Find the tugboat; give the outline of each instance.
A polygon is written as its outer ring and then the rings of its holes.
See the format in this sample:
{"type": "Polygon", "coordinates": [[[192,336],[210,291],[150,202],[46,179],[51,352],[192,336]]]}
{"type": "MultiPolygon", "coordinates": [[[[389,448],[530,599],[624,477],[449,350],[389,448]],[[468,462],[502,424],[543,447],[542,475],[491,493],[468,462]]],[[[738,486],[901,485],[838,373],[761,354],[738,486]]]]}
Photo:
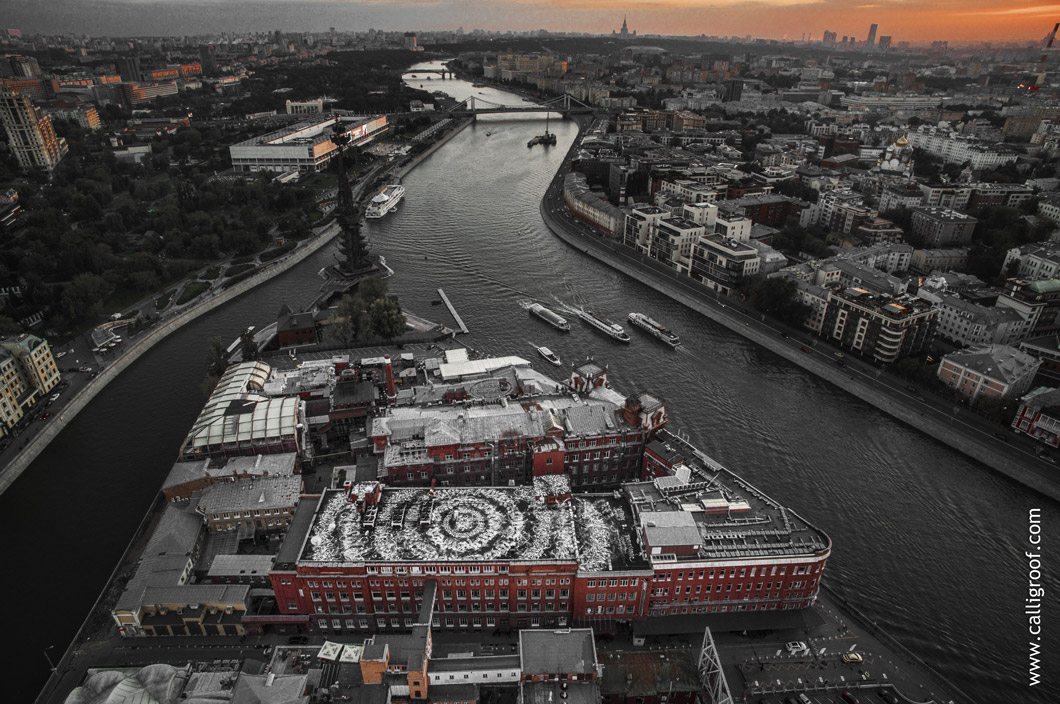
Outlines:
{"type": "Polygon", "coordinates": [[[535,346],[539,354],[555,366],[561,366],[561,361],[559,357],[548,348],[543,346],[535,346]]]}
{"type": "Polygon", "coordinates": [[[658,322],[648,316],[640,313],[632,312],[628,314],[628,321],[633,325],[646,331],[658,339],[672,347],[677,347],[680,343],[680,337],[658,322]]]}
{"type": "Polygon", "coordinates": [[[528,309],[531,314],[536,316],[558,329],[564,331],[570,331],[570,324],[562,317],[545,307],[537,303],[533,303],[528,309]]]}
{"type": "Polygon", "coordinates": [[[615,339],[624,343],[628,343],[632,340],[621,326],[591,311],[583,310],[579,312],[579,317],[587,323],[615,339]]]}

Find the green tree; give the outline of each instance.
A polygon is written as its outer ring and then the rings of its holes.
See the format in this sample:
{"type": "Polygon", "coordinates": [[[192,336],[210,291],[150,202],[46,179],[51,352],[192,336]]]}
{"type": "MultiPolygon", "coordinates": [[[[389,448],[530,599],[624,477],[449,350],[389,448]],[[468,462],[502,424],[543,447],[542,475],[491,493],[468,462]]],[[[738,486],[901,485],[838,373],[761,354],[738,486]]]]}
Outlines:
{"type": "Polygon", "coordinates": [[[385,281],[378,276],[371,276],[359,282],[357,288],[357,295],[361,300],[365,308],[370,307],[373,302],[387,296],[388,287],[385,281]]]}
{"type": "Polygon", "coordinates": [[[254,335],[251,329],[247,328],[240,336],[240,347],[243,361],[250,361],[258,358],[258,347],[254,339],[254,335]]]}
{"type": "Polygon", "coordinates": [[[339,302],[326,333],[327,337],[346,346],[352,345],[366,328],[366,310],[363,302],[359,296],[353,295],[345,295],[339,302]]]}
{"type": "Polygon", "coordinates": [[[207,366],[207,374],[203,381],[202,386],[203,390],[207,394],[211,393],[227,366],[228,362],[226,348],[221,337],[215,336],[209,340],[206,358],[207,366]]]}
{"type": "Polygon", "coordinates": [[[8,335],[22,333],[22,328],[13,318],[4,315],[0,315],[0,334],[8,335]]]}
{"type": "Polygon", "coordinates": [[[768,277],[757,275],[747,280],[742,287],[749,303],[756,309],[795,327],[801,327],[812,311],[809,306],[800,302],[797,295],[797,285],[794,280],[786,277],[768,277]]]}
{"type": "Polygon", "coordinates": [[[368,310],[369,326],[373,334],[390,341],[404,333],[406,329],[406,320],[397,302],[389,298],[381,298],[373,302],[368,310]]]}
{"type": "Polygon", "coordinates": [[[94,314],[98,313],[100,304],[109,292],[110,286],[103,277],[90,273],[82,273],[74,277],[70,284],[65,287],[62,294],[62,307],[68,318],[77,321],[82,320],[94,314]]]}

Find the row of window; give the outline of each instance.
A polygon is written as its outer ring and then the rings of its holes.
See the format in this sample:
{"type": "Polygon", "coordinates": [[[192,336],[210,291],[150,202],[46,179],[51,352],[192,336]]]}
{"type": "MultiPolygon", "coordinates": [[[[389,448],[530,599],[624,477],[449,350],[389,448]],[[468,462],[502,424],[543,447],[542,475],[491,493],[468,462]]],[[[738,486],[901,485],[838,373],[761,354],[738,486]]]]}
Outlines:
{"type": "MultiPolygon", "coordinates": [[[[495,582],[500,586],[506,586],[510,583],[508,578],[490,579],[446,579],[440,580],[442,586],[493,586],[495,582]]],[[[571,578],[517,578],[513,580],[517,586],[546,586],[567,585],[571,583],[571,578]]],[[[399,586],[404,587],[412,586],[417,587],[423,587],[423,580],[419,579],[382,579],[368,579],[369,586],[376,587],[380,586],[389,587],[399,586]]],[[[333,582],[329,580],[306,580],[306,586],[310,588],[319,588],[330,589],[333,585],[341,590],[348,586],[347,580],[337,580],[333,582]]],[[[288,585],[293,583],[292,578],[280,577],[280,584],[288,585]]],[[[362,580],[349,580],[349,586],[356,588],[362,580]]],[[[399,568],[399,573],[403,573],[404,568],[399,568]]],[[[590,586],[594,585],[594,580],[590,580],[590,586]]],[[[477,568],[473,568],[472,572],[477,572],[477,568]]]]}
{"type": "MultiPolygon", "coordinates": [[[[484,617],[435,617],[432,622],[433,628],[441,628],[443,624],[446,628],[461,627],[494,627],[498,624],[495,616],[486,616],[484,617]]],[[[317,618],[318,628],[322,630],[359,629],[369,629],[370,618],[356,618],[338,619],[317,618]]],[[[414,620],[411,616],[402,618],[396,617],[376,617],[375,624],[376,628],[384,629],[388,627],[410,629],[414,624],[414,620]]],[[[534,616],[529,618],[529,625],[537,627],[542,625],[541,617],[534,616]]],[[[552,617],[546,617],[546,625],[554,624],[556,619],[552,617]]],[[[566,626],[566,617],[558,617],[559,625],[566,626]]],[[[519,625],[526,625],[526,619],[520,619],[519,625]]]]}
{"type": "MultiPolygon", "coordinates": [[[[688,580],[701,580],[705,577],[709,579],[726,578],[726,568],[716,569],[705,569],[671,572],[660,572],[656,574],[655,581],[681,581],[686,579],[686,574],[688,580]]],[[[758,567],[750,567],[750,577],[761,576],[767,576],[767,570],[770,570],[768,576],[785,576],[787,572],[787,565],[763,566],[760,571],[758,567]]],[[[821,568],[819,564],[809,565],[793,565],[791,575],[799,575],[815,573],[821,568]]],[[[748,568],[730,568],[728,572],[728,578],[736,578],[738,569],[740,578],[748,577],[748,568]]]]}
{"type": "Polygon", "coordinates": [[[211,514],[212,520],[216,520],[236,518],[245,517],[255,517],[275,515],[282,515],[290,513],[291,508],[290,507],[279,508],[259,509],[243,511],[241,515],[240,511],[217,513],[211,514]]]}
{"type": "Polygon", "coordinates": [[[637,578],[612,578],[608,580],[602,579],[598,580],[592,579],[586,580],[586,586],[589,588],[594,588],[598,586],[602,588],[607,586],[614,587],[620,586],[624,587],[629,586],[637,586],[639,579],[637,578]]]}

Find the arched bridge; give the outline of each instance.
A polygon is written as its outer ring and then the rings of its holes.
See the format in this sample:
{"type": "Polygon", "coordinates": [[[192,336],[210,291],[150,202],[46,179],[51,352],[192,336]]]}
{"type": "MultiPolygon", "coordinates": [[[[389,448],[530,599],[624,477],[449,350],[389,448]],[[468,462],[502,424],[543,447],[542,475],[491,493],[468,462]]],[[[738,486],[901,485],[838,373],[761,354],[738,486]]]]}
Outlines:
{"type": "Polygon", "coordinates": [[[596,109],[574,98],[567,93],[542,103],[529,103],[522,105],[502,105],[471,96],[450,108],[446,112],[455,116],[464,117],[488,114],[534,113],[560,113],[565,116],[575,114],[592,114],[596,109]]]}
{"type": "Polygon", "coordinates": [[[455,75],[453,71],[446,69],[407,69],[402,71],[402,75],[407,75],[411,74],[416,77],[420,74],[433,74],[440,75],[443,80],[448,77],[455,78],[455,75]]]}

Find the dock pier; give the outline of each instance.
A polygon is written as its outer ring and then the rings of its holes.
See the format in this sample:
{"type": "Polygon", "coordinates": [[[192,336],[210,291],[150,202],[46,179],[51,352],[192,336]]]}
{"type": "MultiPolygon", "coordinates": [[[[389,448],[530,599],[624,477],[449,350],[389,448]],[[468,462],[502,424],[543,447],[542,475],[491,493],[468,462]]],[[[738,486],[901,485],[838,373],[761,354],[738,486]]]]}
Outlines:
{"type": "Polygon", "coordinates": [[[437,290],[440,297],[448,309],[458,326],[460,333],[468,335],[469,331],[449,299],[448,298],[443,289],[439,288],[437,290]]]}

